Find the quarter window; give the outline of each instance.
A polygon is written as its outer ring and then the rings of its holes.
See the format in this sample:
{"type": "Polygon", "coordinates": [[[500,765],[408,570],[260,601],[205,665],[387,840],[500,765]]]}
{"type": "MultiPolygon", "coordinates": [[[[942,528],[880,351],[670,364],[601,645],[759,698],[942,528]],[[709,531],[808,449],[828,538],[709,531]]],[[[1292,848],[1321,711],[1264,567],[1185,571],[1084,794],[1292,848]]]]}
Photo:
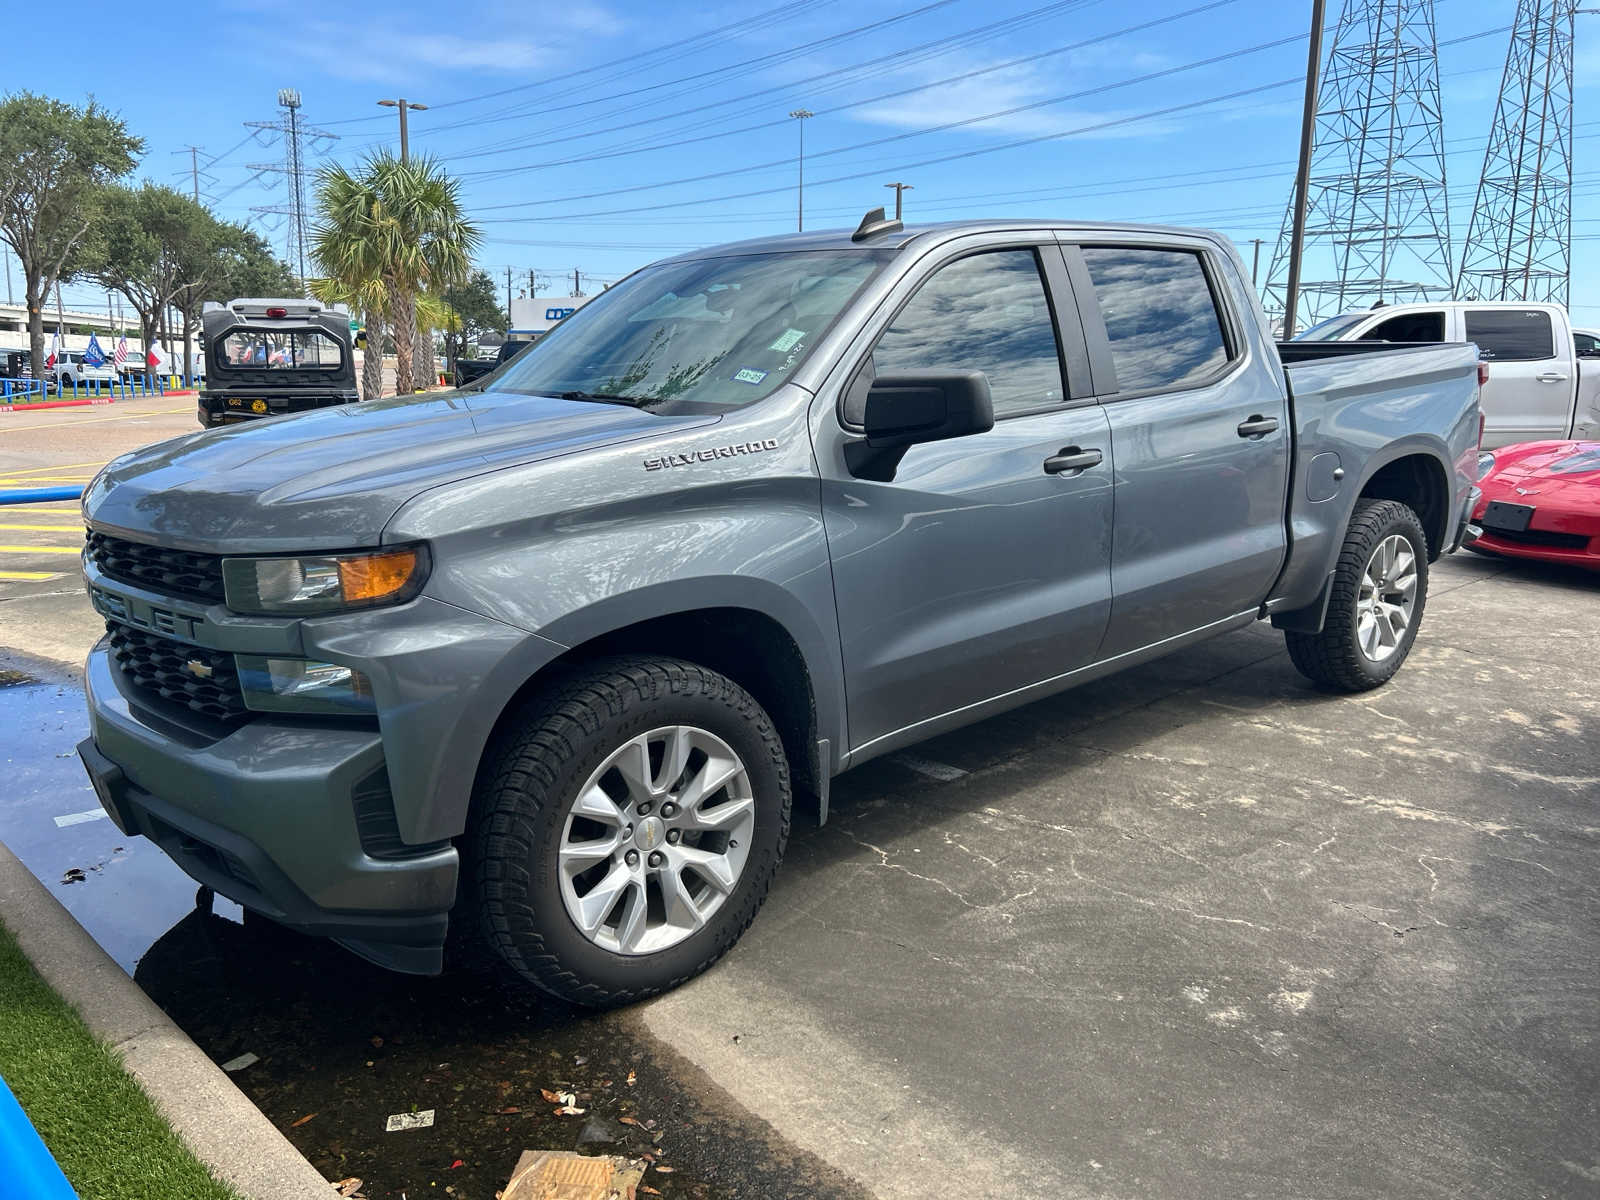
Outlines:
{"type": "Polygon", "coordinates": [[[1553,329],[1549,314],[1541,310],[1519,310],[1511,309],[1468,310],[1465,315],[1465,339],[1478,345],[1482,358],[1493,361],[1531,361],[1555,357],[1553,329]]]}
{"type": "Polygon", "coordinates": [[[1083,254],[1106,327],[1119,392],[1174,390],[1202,384],[1226,364],[1229,354],[1221,320],[1199,253],[1155,248],[1084,247],[1083,254]]]}
{"type": "Polygon", "coordinates": [[[1016,249],[986,252],[962,258],[938,270],[921,287],[879,339],[872,356],[874,373],[881,375],[906,370],[983,370],[988,377],[996,419],[1062,402],[1064,391],[1058,344],[1047,297],[1033,250],[1016,249]]]}

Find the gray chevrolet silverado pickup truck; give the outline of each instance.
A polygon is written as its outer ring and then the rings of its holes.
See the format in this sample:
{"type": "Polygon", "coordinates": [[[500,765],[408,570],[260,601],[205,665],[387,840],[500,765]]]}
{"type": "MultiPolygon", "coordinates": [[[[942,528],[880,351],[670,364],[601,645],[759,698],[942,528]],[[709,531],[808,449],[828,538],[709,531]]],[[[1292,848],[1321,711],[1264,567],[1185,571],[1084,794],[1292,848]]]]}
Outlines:
{"type": "Polygon", "coordinates": [[[378,963],[416,973],[441,971],[448,929],[499,968],[578,1003],[613,1004],[669,988],[711,965],[751,923],[780,865],[794,807],[825,820],[830,778],[876,756],[1268,617],[1285,632],[1294,664],[1320,686],[1349,692],[1383,684],[1408,656],[1424,612],[1430,562],[1468,537],[1480,430],[1478,356],[1473,346],[1275,345],[1236,252],[1221,236],[1181,229],[1044,222],[977,222],[908,228],[871,213],[855,233],[810,233],[722,246],[646,266],[576,313],[479,390],[390,398],[181,437],[117,458],[84,493],[86,586],[108,626],[85,671],[92,735],[79,747],[99,797],[121,830],[151,837],[196,879],[274,921],[329,936],[378,963]]]}

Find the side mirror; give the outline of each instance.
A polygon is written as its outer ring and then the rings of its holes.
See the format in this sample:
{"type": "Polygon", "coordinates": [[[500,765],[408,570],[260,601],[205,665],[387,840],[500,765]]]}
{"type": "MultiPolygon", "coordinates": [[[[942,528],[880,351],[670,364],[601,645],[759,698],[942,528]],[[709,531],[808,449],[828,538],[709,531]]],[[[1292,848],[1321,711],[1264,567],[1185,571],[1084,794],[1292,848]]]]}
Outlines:
{"type": "Polygon", "coordinates": [[[987,377],[983,371],[930,370],[895,372],[870,379],[862,407],[861,427],[865,440],[846,445],[846,462],[854,476],[881,481],[892,480],[904,452],[913,445],[985,432],[994,427],[993,404],[987,377]]]}

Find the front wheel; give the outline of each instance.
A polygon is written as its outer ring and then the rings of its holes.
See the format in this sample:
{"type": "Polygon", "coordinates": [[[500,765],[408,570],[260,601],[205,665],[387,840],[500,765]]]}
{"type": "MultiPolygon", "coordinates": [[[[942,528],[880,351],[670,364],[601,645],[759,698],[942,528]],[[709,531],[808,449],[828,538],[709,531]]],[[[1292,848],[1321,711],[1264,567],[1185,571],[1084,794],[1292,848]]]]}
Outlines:
{"type": "Polygon", "coordinates": [[[526,709],[479,781],[468,836],[467,917],[476,916],[480,937],[518,976],[563,999],[596,1007],[628,1002],[671,988],[706,969],[733,945],[756,916],[781,860],[790,827],[790,773],[780,737],[762,707],[734,681],[698,665],[673,659],[640,657],[601,662],[526,709]]]}
{"type": "Polygon", "coordinates": [[[1356,504],[1335,572],[1323,630],[1314,634],[1286,631],[1287,651],[1298,670],[1312,681],[1339,691],[1356,692],[1378,687],[1392,677],[1409,654],[1424,612],[1428,580],[1427,538],[1414,511],[1402,502],[1387,500],[1360,500],[1356,504]]]}

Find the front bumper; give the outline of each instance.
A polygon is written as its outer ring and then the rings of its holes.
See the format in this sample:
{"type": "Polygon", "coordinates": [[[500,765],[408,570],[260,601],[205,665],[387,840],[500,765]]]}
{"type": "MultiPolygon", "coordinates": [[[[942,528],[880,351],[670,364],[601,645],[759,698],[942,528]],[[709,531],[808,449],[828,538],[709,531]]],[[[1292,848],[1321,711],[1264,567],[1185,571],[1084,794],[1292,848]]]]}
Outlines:
{"type": "Polygon", "coordinates": [[[400,856],[376,858],[366,852],[357,814],[362,800],[384,776],[383,745],[378,730],[358,724],[259,718],[216,737],[150,708],[143,694],[126,683],[103,642],[91,652],[85,674],[91,736],[78,747],[101,802],[121,830],[150,837],[192,877],[244,906],[293,928],[329,937],[385,967],[417,973],[438,973],[458,872],[458,853],[449,842],[405,849],[400,856]]]}

